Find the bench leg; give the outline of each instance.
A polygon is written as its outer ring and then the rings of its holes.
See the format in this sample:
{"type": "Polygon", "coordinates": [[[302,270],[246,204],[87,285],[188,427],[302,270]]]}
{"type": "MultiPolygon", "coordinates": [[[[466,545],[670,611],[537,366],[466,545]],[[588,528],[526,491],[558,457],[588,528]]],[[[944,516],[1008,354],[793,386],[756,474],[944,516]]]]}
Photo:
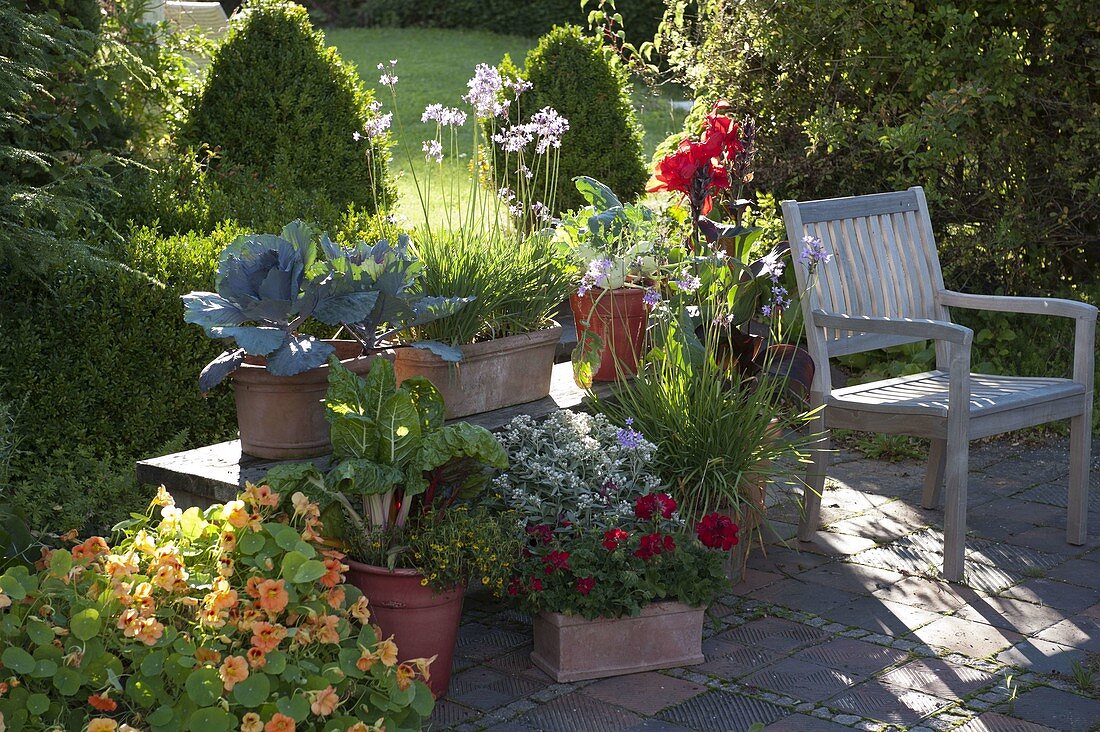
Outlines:
{"type": "Polygon", "coordinates": [[[1091,436],[1091,401],[1085,413],[1071,420],[1070,449],[1070,460],[1067,525],[1067,542],[1074,545],[1081,545],[1085,543],[1087,531],[1087,525],[1091,436]]]}
{"type": "Polygon", "coordinates": [[[821,435],[820,442],[813,448],[812,461],[809,467],[803,497],[803,508],[798,530],[799,541],[810,542],[820,527],[820,504],[831,454],[830,432],[825,428],[825,420],[822,415],[814,420],[814,432],[821,435]]]}
{"type": "Polygon", "coordinates": [[[921,504],[924,509],[936,509],[939,503],[941,489],[943,482],[946,465],[947,443],[946,439],[932,439],[927,466],[921,504]]]}
{"type": "Polygon", "coordinates": [[[946,493],[944,523],[945,533],[943,576],[949,581],[958,582],[963,581],[964,573],[966,524],[968,457],[969,445],[965,438],[957,442],[950,442],[947,447],[946,468],[946,493]]]}

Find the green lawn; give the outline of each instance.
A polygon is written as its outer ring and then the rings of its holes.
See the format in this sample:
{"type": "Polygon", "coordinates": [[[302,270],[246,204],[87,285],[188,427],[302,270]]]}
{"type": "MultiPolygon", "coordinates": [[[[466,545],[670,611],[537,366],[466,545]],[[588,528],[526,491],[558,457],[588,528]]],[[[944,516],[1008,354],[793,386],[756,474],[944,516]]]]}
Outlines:
{"type": "MultiPolygon", "coordinates": [[[[398,177],[399,211],[414,225],[424,220],[409,164],[410,156],[422,183],[426,164],[421,149],[421,143],[434,135],[434,124],[421,124],[420,117],[427,104],[440,103],[446,106],[459,106],[475,66],[480,63],[498,64],[506,52],[521,66],[526,53],[535,43],[534,39],[463,30],[366,28],[362,29],[335,29],[327,32],[328,42],[336,47],[346,60],[357,65],[366,84],[372,87],[387,111],[396,111],[395,130],[394,169],[398,177]],[[389,64],[392,59],[397,59],[396,109],[389,89],[380,85],[377,63],[389,64]]],[[[639,84],[633,96],[645,131],[646,156],[650,155],[657,144],[668,135],[680,129],[685,112],[672,110],[669,98],[652,92],[639,84]]],[[[468,158],[457,160],[448,156],[442,165],[441,175],[433,184],[469,186],[468,158]]],[[[444,214],[436,207],[430,217],[434,224],[441,223],[444,214]]],[[[468,122],[464,140],[472,140],[472,131],[468,122]]],[[[464,142],[462,149],[468,154],[472,143],[464,142]]]]}

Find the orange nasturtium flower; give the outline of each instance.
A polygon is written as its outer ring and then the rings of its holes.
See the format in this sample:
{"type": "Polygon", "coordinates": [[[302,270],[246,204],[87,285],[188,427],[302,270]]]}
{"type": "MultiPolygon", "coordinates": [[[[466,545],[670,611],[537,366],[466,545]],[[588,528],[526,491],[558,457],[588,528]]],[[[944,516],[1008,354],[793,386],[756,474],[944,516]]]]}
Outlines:
{"type": "Polygon", "coordinates": [[[255,712],[248,712],[243,717],[240,732],[262,732],[264,727],[261,717],[255,712]]]}
{"type": "Polygon", "coordinates": [[[295,722],[293,718],[276,712],[264,727],[264,732],[295,732],[295,722]]]}
{"type": "Polygon", "coordinates": [[[333,687],[330,685],[323,689],[313,694],[311,706],[311,710],[315,715],[324,717],[333,714],[340,703],[340,698],[333,687]]]}
{"type": "Polygon", "coordinates": [[[115,701],[102,694],[94,694],[87,697],[88,704],[99,711],[112,712],[116,710],[118,705],[115,701]]]}
{"type": "Polygon", "coordinates": [[[94,718],[88,723],[87,732],[115,732],[118,728],[117,722],[115,720],[107,718],[94,718]]]}
{"type": "Polygon", "coordinates": [[[223,682],[224,687],[227,692],[232,690],[236,684],[245,680],[249,674],[248,665],[245,658],[240,656],[230,656],[225,659],[219,670],[219,675],[223,682]]]}
{"type": "Polygon", "coordinates": [[[279,613],[286,608],[289,598],[283,579],[265,579],[257,585],[259,604],[262,609],[273,614],[279,613]]]}
{"type": "Polygon", "coordinates": [[[392,667],[397,664],[397,658],[398,648],[391,637],[379,643],[376,652],[378,658],[386,667],[392,667]]]}

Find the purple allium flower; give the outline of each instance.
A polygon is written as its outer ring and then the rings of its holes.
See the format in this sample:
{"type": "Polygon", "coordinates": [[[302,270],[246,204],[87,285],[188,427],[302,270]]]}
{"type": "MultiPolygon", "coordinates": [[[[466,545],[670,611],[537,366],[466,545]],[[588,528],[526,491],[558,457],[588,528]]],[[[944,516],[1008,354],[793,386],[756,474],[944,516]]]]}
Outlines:
{"type": "Polygon", "coordinates": [[[761,314],[765,317],[771,317],[773,310],[772,305],[766,303],[761,309],[761,314]]]}
{"type": "Polygon", "coordinates": [[[687,293],[695,292],[701,285],[701,280],[698,276],[692,275],[685,270],[681,275],[680,278],[674,281],[678,288],[687,293]]]}
{"type": "Polygon", "coordinates": [[[510,214],[514,217],[519,218],[523,216],[523,207],[521,203],[518,202],[509,206],[509,210],[510,214]]]}
{"type": "Polygon", "coordinates": [[[466,113],[458,109],[445,107],[441,104],[431,104],[426,107],[422,115],[421,120],[424,124],[430,121],[435,121],[441,126],[453,126],[457,127],[464,124],[467,117],[466,113]]]}
{"type": "Polygon", "coordinates": [[[395,87],[398,81],[398,77],[391,73],[395,68],[397,61],[395,60],[391,60],[389,69],[387,72],[385,65],[381,63],[377,64],[377,69],[383,72],[380,77],[379,83],[384,86],[390,87],[391,89],[395,87]]]}
{"type": "Polygon", "coordinates": [[[441,142],[438,140],[429,140],[423,142],[422,148],[428,161],[434,160],[437,163],[441,163],[443,158],[443,154],[441,142]]]}
{"type": "Polygon", "coordinates": [[[515,195],[513,191],[506,186],[502,186],[498,191],[498,199],[505,201],[510,201],[514,199],[515,195]]]}
{"type": "Polygon", "coordinates": [[[513,153],[520,152],[535,138],[529,125],[515,125],[494,135],[493,141],[500,145],[501,149],[508,153],[513,153]]]}
{"type": "Polygon", "coordinates": [[[386,113],[388,114],[378,115],[367,121],[364,130],[365,136],[372,141],[383,134],[390,129],[393,117],[393,113],[386,113]]]}
{"type": "Polygon", "coordinates": [[[777,252],[771,251],[760,259],[761,269],[761,274],[767,275],[773,282],[778,282],[782,276],[785,268],[785,263],[777,252]]]}
{"type": "Polygon", "coordinates": [[[642,444],[644,440],[644,435],[631,427],[634,419],[628,418],[625,422],[625,427],[617,430],[616,435],[618,441],[621,446],[627,449],[638,449],[642,444]]]}
{"type": "Polygon", "coordinates": [[[504,81],[504,85],[512,90],[517,97],[532,88],[532,84],[528,81],[520,78],[513,78],[504,81]]]}
{"type": "Polygon", "coordinates": [[[646,305],[651,309],[655,308],[661,299],[659,292],[653,288],[648,288],[642,298],[645,305],[646,305]]]}
{"type": "Polygon", "coordinates": [[[593,260],[590,264],[585,277],[589,277],[593,285],[602,287],[607,280],[611,271],[614,266],[614,262],[610,259],[604,257],[603,259],[593,260]]]}
{"type": "Polygon", "coordinates": [[[532,116],[529,126],[534,135],[538,136],[538,142],[536,146],[536,154],[543,154],[549,147],[560,148],[562,135],[570,129],[568,120],[551,107],[545,107],[532,116]]]}
{"type": "Polygon", "coordinates": [[[487,118],[498,116],[504,112],[508,106],[506,101],[500,99],[500,93],[503,87],[503,82],[498,69],[488,64],[479,64],[475,69],[475,76],[468,81],[468,93],[462,98],[473,107],[478,117],[487,118]]]}
{"type": "Polygon", "coordinates": [[[805,247],[800,254],[798,262],[807,264],[811,272],[815,270],[817,265],[831,261],[832,256],[825,248],[820,238],[807,235],[801,240],[805,247]]]}
{"type": "Polygon", "coordinates": [[[517,175],[523,175],[527,180],[531,180],[534,176],[534,172],[527,166],[522,163],[516,170],[517,175]]]}
{"type": "Polygon", "coordinates": [[[550,218],[550,208],[540,201],[536,201],[532,207],[532,211],[536,218],[540,220],[546,220],[550,218]]]}

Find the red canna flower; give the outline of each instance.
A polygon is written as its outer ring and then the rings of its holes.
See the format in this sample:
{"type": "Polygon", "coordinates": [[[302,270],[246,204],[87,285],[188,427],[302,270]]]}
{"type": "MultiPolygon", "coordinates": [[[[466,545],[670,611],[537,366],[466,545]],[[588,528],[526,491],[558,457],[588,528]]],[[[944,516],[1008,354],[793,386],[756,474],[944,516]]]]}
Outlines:
{"type": "Polygon", "coordinates": [[[717,513],[713,513],[703,517],[696,527],[697,535],[705,547],[727,551],[738,543],[738,527],[729,516],[717,513]]]}

